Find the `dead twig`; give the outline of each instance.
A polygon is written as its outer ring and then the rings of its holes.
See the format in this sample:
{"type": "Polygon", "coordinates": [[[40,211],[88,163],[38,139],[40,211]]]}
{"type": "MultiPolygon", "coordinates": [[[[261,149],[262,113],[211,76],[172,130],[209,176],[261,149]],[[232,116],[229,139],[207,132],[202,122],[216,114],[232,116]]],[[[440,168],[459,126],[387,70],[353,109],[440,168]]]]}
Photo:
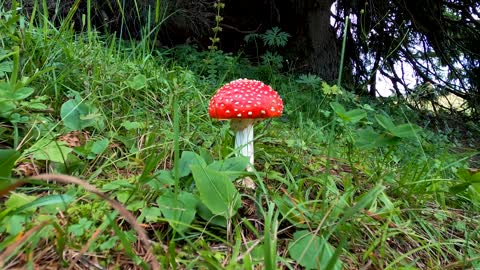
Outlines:
{"type": "MultiPolygon", "coordinates": [[[[72,176],[51,174],[40,174],[27,179],[47,181],[54,181],[58,183],[69,184],[74,184],[82,187],[89,192],[94,194],[98,196],[109,203],[111,207],[118,211],[119,214],[125,218],[125,219],[132,227],[136,232],[140,241],[142,242],[147,252],[144,257],[150,264],[152,270],[159,270],[160,266],[154,255],[152,246],[146,232],[142,226],[138,223],[132,213],[125,208],[122,204],[117,201],[112,199],[92,185],[78,178],[72,176]]],[[[22,180],[15,183],[13,187],[17,187],[26,182],[26,180],[22,180]]],[[[3,261],[1,259],[6,258],[2,255],[6,254],[7,250],[2,254],[0,255],[0,265],[3,261]]],[[[40,225],[38,225],[33,228],[36,228],[40,225]]],[[[8,189],[11,190],[12,186],[8,189]]],[[[30,231],[28,232],[32,231],[33,227],[30,231]]],[[[39,224],[42,225],[43,223],[39,224]]]]}

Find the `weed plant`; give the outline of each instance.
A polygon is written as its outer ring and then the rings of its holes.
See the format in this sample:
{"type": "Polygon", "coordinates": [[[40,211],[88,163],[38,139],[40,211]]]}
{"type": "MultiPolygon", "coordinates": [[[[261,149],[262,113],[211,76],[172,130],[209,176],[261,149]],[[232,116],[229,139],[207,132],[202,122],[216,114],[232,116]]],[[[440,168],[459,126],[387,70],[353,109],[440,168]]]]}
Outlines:
{"type": "Polygon", "coordinates": [[[272,67],[270,62],[252,65],[240,55],[224,53],[218,50],[202,52],[187,46],[166,50],[153,48],[147,34],[141,41],[125,41],[108,34],[101,35],[90,27],[79,33],[71,28],[71,13],[57,29],[40,13],[31,18],[26,18],[14,3],[12,10],[0,10],[0,196],[0,268],[42,268],[49,266],[87,268],[125,268],[300,269],[473,269],[480,268],[479,204],[480,174],[469,162],[479,151],[454,152],[447,137],[425,129],[425,122],[417,121],[416,112],[401,102],[379,103],[360,99],[338,85],[331,85],[314,75],[293,75],[272,67]],[[284,117],[256,125],[257,162],[253,173],[245,171],[248,160],[234,155],[232,134],[227,123],[209,119],[207,111],[209,99],[221,84],[240,77],[264,80],[279,92],[285,103],[284,117]],[[250,191],[235,181],[248,176],[254,180],[258,188],[250,191]]]}

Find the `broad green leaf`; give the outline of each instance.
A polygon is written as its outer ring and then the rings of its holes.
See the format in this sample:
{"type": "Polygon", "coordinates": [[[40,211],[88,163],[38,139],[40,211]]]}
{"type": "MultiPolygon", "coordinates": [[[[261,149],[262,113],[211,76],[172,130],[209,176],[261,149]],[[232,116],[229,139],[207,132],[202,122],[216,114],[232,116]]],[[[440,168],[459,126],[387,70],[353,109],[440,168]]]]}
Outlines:
{"type": "Polygon", "coordinates": [[[0,180],[4,179],[8,179],[11,175],[12,170],[14,167],[16,160],[20,157],[20,153],[17,151],[13,149],[0,149],[0,180]]]}
{"type": "Polygon", "coordinates": [[[139,218],[140,222],[146,221],[147,222],[156,222],[160,219],[161,215],[161,213],[160,208],[156,207],[146,207],[141,209],[141,215],[139,218]]]}
{"type": "Polygon", "coordinates": [[[179,178],[189,175],[191,172],[190,166],[193,165],[200,165],[205,168],[206,164],[206,163],[201,156],[193,152],[189,151],[183,151],[179,162],[179,178]]]}
{"type": "Polygon", "coordinates": [[[387,146],[394,145],[400,141],[399,137],[395,137],[385,133],[380,134],[370,129],[357,130],[355,140],[357,146],[362,149],[372,149],[387,146]]]}
{"type": "Polygon", "coordinates": [[[2,101],[0,98],[0,114],[10,112],[16,109],[16,106],[14,102],[12,101],[7,101],[9,100],[2,101]]]}
{"type": "Polygon", "coordinates": [[[158,170],[160,171],[156,171],[150,181],[147,182],[148,185],[155,190],[159,190],[169,186],[175,185],[175,181],[172,175],[171,171],[167,170],[158,170]]]}
{"type": "Polygon", "coordinates": [[[340,118],[344,121],[352,123],[356,123],[362,119],[366,117],[366,113],[364,110],[360,109],[354,109],[347,112],[343,106],[337,102],[331,102],[330,105],[331,107],[340,118]]]}
{"type": "Polygon", "coordinates": [[[109,139],[105,138],[94,142],[91,146],[89,155],[88,156],[89,159],[93,159],[97,157],[100,154],[104,152],[107,148],[109,144],[109,139]]]}
{"type": "Polygon", "coordinates": [[[18,100],[22,100],[28,97],[32,94],[34,93],[34,89],[29,87],[23,87],[18,89],[14,92],[13,99],[18,100]]]}
{"type": "Polygon", "coordinates": [[[223,216],[218,215],[214,215],[202,202],[199,202],[197,207],[198,215],[203,219],[209,224],[212,224],[225,228],[227,227],[227,221],[225,217],[223,216]]]}
{"type": "MultiPolygon", "coordinates": [[[[290,242],[288,250],[291,257],[298,263],[308,269],[324,269],[328,265],[330,260],[334,255],[334,249],[323,237],[315,235],[306,230],[302,230],[294,233],[292,242],[290,242]]],[[[338,270],[342,270],[342,265],[341,261],[337,260],[334,265],[333,269],[338,270]]]]}
{"type": "Polygon", "coordinates": [[[393,130],[391,129],[395,128],[395,125],[390,118],[390,117],[384,115],[378,114],[374,116],[375,117],[377,121],[382,127],[388,131],[393,130]]]}
{"type": "Polygon", "coordinates": [[[27,102],[22,102],[21,105],[22,106],[29,109],[36,110],[44,110],[48,109],[48,106],[42,103],[39,103],[35,102],[35,103],[29,101],[27,102]]]}
{"type": "Polygon", "coordinates": [[[463,192],[469,188],[471,184],[470,182],[465,182],[453,186],[449,188],[449,191],[454,194],[463,192]]]}
{"type": "Polygon", "coordinates": [[[358,122],[367,116],[366,112],[364,110],[360,109],[354,109],[345,113],[345,117],[346,116],[348,120],[347,121],[352,123],[356,123],[358,122]]]}
{"type": "Polygon", "coordinates": [[[27,195],[23,193],[12,192],[7,200],[6,199],[5,205],[7,209],[15,210],[19,208],[36,200],[37,198],[38,197],[34,196],[27,195]]]}
{"type": "Polygon", "coordinates": [[[193,194],[186,192],[182,192],[177,196],[171,192],[166,192],[157,199],[160,210],[162,214],[169,223],[172,228],[179,232],[183,232],[187,230],[194,219],[198,202],[196,198],[193,194]]]}
{"type": "Polygon", "coordinates": [[[471,178],[471,182],[474,183],[479,183],[480,181],[480,172],[475,172],[477,173],[472,173],[471,178]]]}
{"type": "Polygon", "coordinates": [[[214,160],[212,155],[208,150],[204,148],[200,148],[199,150],[199,154],[207,164],[211,164],[214,160]]]}
{"type": "Polygon", "coordinates": [[[456,173],[457,177],[458,177],[463,180],[469,182],[471,179],[471,175],[470,171],[464,168],[459,168],[461,169],[458,169],[456,173]]]}
{"type": "Polygon", "coordinates": [[[80,218],[77,224],[70,225],[68,228],[68,231],[76,236],[82,236],[93,224],[94,223],[86,218],[82,217],[83,218],[80,218]]]}
{"type": "Polygon", "coordinates": [[[346,112],[345,108],[340,103],[336,102],[332,102],[331,101],[330,106],[337,114],[337,115],[341,116],[339,115],[344,115],[346,112]]]}
{"type": "Polygon", "coordinates": [[[2,72],[11,72],[13,68],[13,61],[2,61],[4,62],[0,62],[0,75],[1,73],[2,72]]]}
{"type": "Polygon", "coordinates": [[[142,74],[139,74],[137,75],[128,81],[126,82],[128,86],[136,90],[139,90],[147,86],[147,80],[146,76],[142,74]]]}
{"type": "Polygon", "coordinates": [[[3,81],[0,81],[0,99],[3,98],[11,98],[11,96],[9,96],[11,93],[12,88],[11,84],[8,83],[3,81]]]}
{"type": "Polygon", "coordinates": [[[222,171],[244,171],[249,163],[249,159],[247,157],[241,156],[236,156],[238,157],[229,158],[224,160],[216,161],[215,161],[206,167],[213,170],[222,171]]]}
{"type": "Polygon", "coordinates": [[[478,192],[480,191],[480,172],[472,172],[464,168],[460,168],[456,173],[457,177],[461,178],[461,183],[455,185],[449,188],[449,191],[453,193],[458,193],[463,192],[469,188],[471,187],[478,192]]]}
{"type": "Polygon", "coordinates": [[[402,124],[390,129],[390,131],[394,136],[401,138],[414,137],[421,131],[421,128],[415,125],[411,124],[402,124]]]}
{"type": "Polygon", "coordinates": [[[113,248],[116,246],[118,241],[119,241],[119,237],[115,235],[108,237],[107,240],[102,243],[98,246],[99,249],[103,251],[112,249],[113,248]]]}
{"type": "Polygon", "coordinates": [[[5,232],[9,233],[10,235],[14,235],[18,234],[24,230],[24,226],[28,219],[25,215],[10,215],[5,217],[2,221],[3,227],[4,225],[5,232]]]}
{"type": "Polygon", "coordinates": [[[473,198],[471,198],[478,202],[479,200],[480,202],[480,183],[472,183],[471,186],[470,186],[474,194],[473,198]]]}
{"type": "Polygon", "coordinates": [[[245,175],[245,170],[249,162],[248,158],[247,158],[243,156],[237,156],[239,157],[235,157],[224,160],[216,161],[212,162],[207,168],[222,172],[226,174],[229,178],[232,181],[239,178],[240,177],[245,175]]]}
{"type": "Polygon", "coordinates": [[[127,205],[126,206],[127,210],[134,212],[145,207],[146,202],[145,201],[141,199],[136,199],[138,200],[129,200],[127,205]]]}
{"type": "Polygon", "coordinates": [[[123,204],[126,204],[127,202],[131,202],[133,195],[132,196],[133,191],[129,190],[120,190],[122,191],[117,191],[114,193],[117,200],[123,204]]]}
{"type": "Polygon", "coordinates": [[[97,119],[88,116],[92,108],[88,106],[78,99],[71,99],[64,103],[61,107],[60,114],[63,122],[65,126],[71,130],[80,130],[86,127],[93,126],[96,124],[97,119]]]}
{"type": "Polygon", "coordinates": [[[227,218],[227,219],[233,217],[240,206],[240,195],[226,174],[207,168],[202,167],[198,165],[192,165],[191,168],[194,179],[199,192],[201,202],[204,203],[211,212],[216,215],[221,215],[227,218]]]}
{"type": "Polygon", "coordinates": [[[65,142],[59,141],[54,141],[47,139],[41,139],[34,144],[29,150],[33,152],[32,157],[37,160],[46,160],[60,163],[64,163],[67,158],[68,154],[74,150],[66,146],[65,142]]]}

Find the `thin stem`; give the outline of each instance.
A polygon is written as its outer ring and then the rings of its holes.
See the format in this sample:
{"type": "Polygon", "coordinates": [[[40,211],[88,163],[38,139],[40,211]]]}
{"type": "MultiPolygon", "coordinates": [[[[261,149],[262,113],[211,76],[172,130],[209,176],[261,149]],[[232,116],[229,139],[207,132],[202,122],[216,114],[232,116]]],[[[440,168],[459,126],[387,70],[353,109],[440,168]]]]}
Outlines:
{"type": "Polygon", "coordinates": [[[253,138],[254,140],[253,131],[253,125],[249,125],[245,128],[237,131],[235,137],[235,149],[238,149],[240,154],[244,156],[249,158],[249,162],[250,164],[247,168],[248,171],[252,171],[252,167],[254,163],[254,151],[253,138]]]}
{"type": "Polygon", "coordinates": [[[244,126],[233,129],[236,131],[235,138],[235,149],[239,151],[239,154],[249,158],[249,162],[250,164],[247,168],[248,171],[252,171],[254,162],[254,146],[253,141],[254,143],[253,121],[248,124],[244,126]]]}
{"type": "Polygon", "coordinates": [[[337,82],[337,86],[340,87],[341,85],[342,76],[343,70],[344,60],[346,44],[348,27],[349,21],[349,16],[346,16],[345,21],[344,33],[343,37],[342,46],[341,56],[339,70],[339,74],[337,82]]]}

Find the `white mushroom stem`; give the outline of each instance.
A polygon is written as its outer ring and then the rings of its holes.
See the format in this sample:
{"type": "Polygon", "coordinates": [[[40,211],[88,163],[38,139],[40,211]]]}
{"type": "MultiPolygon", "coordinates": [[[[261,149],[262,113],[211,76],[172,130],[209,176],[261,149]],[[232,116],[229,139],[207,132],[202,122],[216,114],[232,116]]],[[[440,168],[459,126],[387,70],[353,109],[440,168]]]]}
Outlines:
{"type": "Polygon", "coordinates": [[[231,123],[231,127],[235,132],[235,149],[239,151],[239,154],[249,158],[250,165],[247,166],[247,171],[253,171],[254,159],[254,134],[253,129],[254,119],[234,119],[231,123]]]}

